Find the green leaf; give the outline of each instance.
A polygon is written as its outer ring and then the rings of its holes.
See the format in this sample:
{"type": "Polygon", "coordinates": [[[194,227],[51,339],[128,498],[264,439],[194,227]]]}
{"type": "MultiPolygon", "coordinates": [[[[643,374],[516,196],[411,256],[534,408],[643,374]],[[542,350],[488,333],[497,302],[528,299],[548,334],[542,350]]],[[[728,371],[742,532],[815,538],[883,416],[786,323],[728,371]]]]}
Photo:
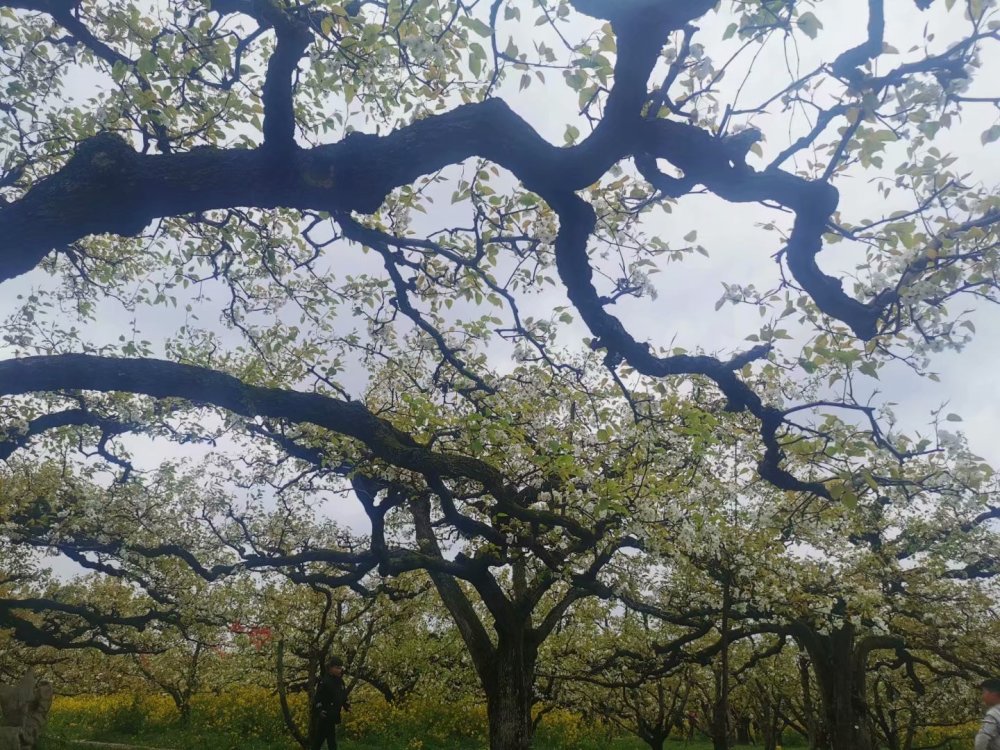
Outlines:
{"type": "Polygon", "coordinates": [[[694,242],[697,238],[698,234],[697,230],[692,230],[684,236],[684,240],[688,242],[694,242]]]}
{"type": "Polygon", "coordinates": [[[813,12],[805,12],[797,20],[797,24],[804,33],[811,38],[815,39],[818,35],[819,30],[823,28],[823,25],[813,12]]]}
{"type": "Polygon", "coordinates": [[[859,365],[859,371],[875,379],[879,379],[876,362],[869,361],[859,365]]]}
{"type": "Polygon", "coordinates": [[[872,490],[878,491],[879,487],[873,476],[871,472],[867,470],[862,471],[862,475],[865,481],[872,490]]]}
{"type": "Polygon", "coordinates": [[[492,30],[490,26],[478,19],[470,17],[466,17],[465,22],[469,28],[481,37],[488,38],[492,36],[492,30]]]}
{"type": "Polygon", "coordinates": [[[946,420],[950,422],[959,422],[964,421],[960,415],[954,413],[950,413],[946,416],[946,420]]]}
{"type": "Polygon", "coordinates": [[[141,54],[136,66],[139,73],[144,76],[148,76],[156,69],[157,63],[157,58],[151,51],[147,50],[141,54]]]}

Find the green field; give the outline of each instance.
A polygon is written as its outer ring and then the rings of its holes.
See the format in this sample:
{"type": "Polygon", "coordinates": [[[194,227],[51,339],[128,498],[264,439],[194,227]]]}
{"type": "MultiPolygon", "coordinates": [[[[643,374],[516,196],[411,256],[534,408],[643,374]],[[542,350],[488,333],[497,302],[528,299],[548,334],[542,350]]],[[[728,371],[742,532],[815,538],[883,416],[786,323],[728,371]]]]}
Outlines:
{"type": "MultiPolygon", "coordinates": [[[[203,750],[207,748],[222,750],[285,750],[296,747],[292,743],[277,745],[235,740],[231,735],[207,736],[199,733],[169,732],[132,737],[111,735],[90,739],[89,742],[100,741],[139,748],[156,748],[160,750],[203,750]]],[[[485,746],[456,744],[421,744],[417,742],[392,744],[371,744],[343,739],[339,744],[341,750],[440,750],[485,750],[485,746]]],[[[73,743],[69,737],[49,736],[38,750],[69,750],[73,748],[92,747],[96,750],[102,750],[98,745],[73,743]]],[[[711,742],[697,740],[689,743],[681,741],[668,741],[664,750],[711,750],[711,742]]],[[[640,750],[649,747],[637,740],[620,740],[600,747],[609,750],[640,750]]],[[[598,745],[581,745],[580,750],[599,750],[598,745]]],[[[536,750],[551,750],[543,744],[536,744],[536,750]]],[[[751,750],[751,746],[736,746],[735,750],[751,750]]]]}

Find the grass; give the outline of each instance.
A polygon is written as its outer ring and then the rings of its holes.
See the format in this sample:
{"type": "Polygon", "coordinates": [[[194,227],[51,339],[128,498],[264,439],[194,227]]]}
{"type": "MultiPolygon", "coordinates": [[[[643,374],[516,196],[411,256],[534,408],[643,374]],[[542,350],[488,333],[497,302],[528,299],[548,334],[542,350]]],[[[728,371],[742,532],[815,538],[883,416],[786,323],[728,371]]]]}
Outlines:
{"type": "MultiPolygon", "coordinates": [[[[215,750],[290,750],[298,747],[292,743],[284,744],[267,744],[239,739],[227,734],[211,736],[198,732],[178,730],[168,730],[160,732],[131,736],[120,734],[105,734],[87,738],[87,740],[175,750],[202,750],[209,747],[215,750]]],[[[421,745],[400,742],[396,743],[354,741],[345,739],[339,743],[340,750],[438,750],[486,750],[482,747],[453,743],[444,745],[431,743],[421,745]]],[[[85,746],[75,744],[66,736],[52,735],[45,738],[38,750],[79,750],[85,746]]],[[[649,747],[635,739],[624,739],[596,748],[582,748],[579,750],[642,750],[649,747]]],[[[668,741],[664,750],[712,750],[711,742],[695,741],[688,743],[681,741],[668,741]]],[[[542,744],[536,744],[536,750],[551,750],[542,744]]],[[[737,750],[750,750],[750,746],[737,746],[737,750]]]]}

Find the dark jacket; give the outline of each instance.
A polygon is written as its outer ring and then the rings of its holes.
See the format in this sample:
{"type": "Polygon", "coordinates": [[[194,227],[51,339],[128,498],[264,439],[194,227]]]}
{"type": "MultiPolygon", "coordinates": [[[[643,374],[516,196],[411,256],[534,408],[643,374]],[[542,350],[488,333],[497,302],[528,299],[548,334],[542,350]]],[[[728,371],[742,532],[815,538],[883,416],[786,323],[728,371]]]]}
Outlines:
{"type": "Polygon", "coordinates": [[[328,673],[323,675],[317,689],[314,701],[314,710],[321,720],[330,721],[336,724],[341,723],[341,711],[348,706],[346,686],[342,677],[334,676],[328,673]]]}

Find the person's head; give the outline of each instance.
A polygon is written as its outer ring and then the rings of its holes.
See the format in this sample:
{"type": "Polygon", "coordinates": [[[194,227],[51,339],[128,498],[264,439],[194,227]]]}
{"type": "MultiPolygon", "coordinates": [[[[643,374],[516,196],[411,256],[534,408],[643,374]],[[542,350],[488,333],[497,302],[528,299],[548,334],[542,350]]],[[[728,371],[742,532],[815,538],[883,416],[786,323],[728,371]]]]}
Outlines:
{"type": "Polygon", "coordinates": [[[344,669],[344,665],[343,660],[339,657],[334,656],[329,659],[327,663],[327,672],[334,676],[342,676],[344,669]]]}
{"type": "Polygon", "coordinates": [[[982,691],[982,700],[985,705],[989,707],[1000,705],[1000,678],[991,678],[982,682],[980,686],[982,691]]]}

